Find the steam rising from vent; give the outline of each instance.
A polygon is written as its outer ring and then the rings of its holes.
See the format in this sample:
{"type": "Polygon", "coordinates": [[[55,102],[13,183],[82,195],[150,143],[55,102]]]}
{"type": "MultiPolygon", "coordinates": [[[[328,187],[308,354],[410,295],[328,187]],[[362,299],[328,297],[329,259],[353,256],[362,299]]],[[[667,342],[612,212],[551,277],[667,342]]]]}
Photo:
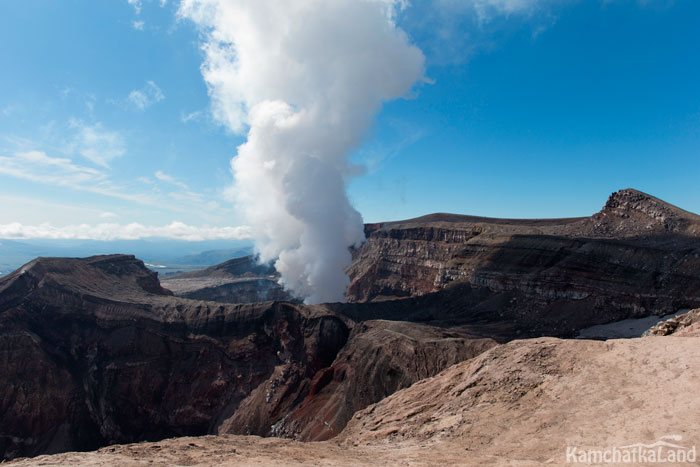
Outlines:
{"type": "Polygon", "coordinates": [[[349,163],[349,155],[358,147],[383,101],[404,96],[423,75],[424,55],[393,22],[394,9],[402,2],[393,0],[183,0],[179,12],[181,17],[191,19],[203,29],[205,36],[202,72],[208,86],[215,117],[234,132],[248,131],[248,138],[232,161],[235,181],[233,191],[237,204],[252,228],[257,248],[263,261],[274,260],[283,285],[308,303],[342,301],[349,281],[344,271],[351,264],[350,246],[359,246],[364,239],[361,215],[350,204],[345,189],[348,178],[360,171],[349,163]]]}

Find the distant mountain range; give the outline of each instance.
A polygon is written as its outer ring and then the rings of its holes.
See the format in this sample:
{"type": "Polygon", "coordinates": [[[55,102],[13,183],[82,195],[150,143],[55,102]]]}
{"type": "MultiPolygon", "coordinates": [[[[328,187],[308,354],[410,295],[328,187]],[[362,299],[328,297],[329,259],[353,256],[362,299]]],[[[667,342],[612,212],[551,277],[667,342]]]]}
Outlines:
{"type": "Polygon", "coordinates": [[[243,257],[251,254],[254,249],[250,246],[246,246],[248,247],[225,249],[208,250],[197,254],[193,254],[174,259],[171,262],[175,264],[184,265],[216,265],[227,261],[231,259],[243,257]]]}
{"type": "Polygon", "coordinates": [[[183,271],[201,268],[221,263],[230,259],[248,255],[252,252],[252,244],[247,241],[217,240],[194,242],[153,238],[155,239],[106,241],[84,240],[57,240],[35,239],[11,240],[0,239],[0,276],[8,273],[37,257],[86,257],[95,255],[123,253],[132,254],[146,262],[149,267],[163,274],[176,271],[183,271]]]}

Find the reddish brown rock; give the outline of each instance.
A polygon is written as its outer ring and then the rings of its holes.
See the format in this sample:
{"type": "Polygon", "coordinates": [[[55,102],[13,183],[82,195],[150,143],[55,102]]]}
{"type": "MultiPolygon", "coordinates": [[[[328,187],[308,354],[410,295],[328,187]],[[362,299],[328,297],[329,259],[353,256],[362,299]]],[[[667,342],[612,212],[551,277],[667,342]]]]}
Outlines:
{"type": "Polygon", "coordinates": [[[317,420],[307,416],[309,407],[313,407],[319,420],[331,420],[334,432],[340,431],[353,412],[421,378],[433,374],[492,345],[492,340],[473,338],[461,330],[449,331],[407,323],[359,322],[392,310],[344,310],[342,306],[308,306],[279,302],[236,305],[190,300],[172,296],[158,284],[157,277],[133,256],[113,256],[78,259],[41,258],[0,280],[0,455],[0,459],[70,450],[88,450],[109,444],[161,439],[165,437],[222,433],[268,435],[293,421],[293,434],[307,440],[320,436],[317,420]],[[342,348],[344,357],[335,362],[342,348]]]}
{"type": "Polygon", "coordinates": [[[355,412],[422,379],[432,376],[455,363],[471,358],[496,345],[496,340],[488,338],[478,338],[456,330],[449,330],[413,323],[379,320],[360,323],[353,328],[347,343],[330,367],[317,373],[312,381],[307,398],[272,428],[273,435],[293,438],[305,441],[318,441],[331,438],[339,434],[355,412]]]}
{"type": "Polygon", "coordinates": [[[159,286],[156,275],[131,256],[109,256],[84,259],[39,259],[0,280],[0,412],[0,458],[70,450],[92,449],[106,444],[221,432],[269,434],[270,426],[306,395],[306,386],[318,371],[329,366],[346,341],[349,331],[347,320],[318,308],[313,310],[291,304],[270,302],[256,305],[226,305],[175,298],[159,286]],[[249,400],[264,389],[272,387],[272,397],[248,411],[249,400]]]}
{"type": "Polygon", "coordinates": [[[700,309],[696,309],[685,312],[679,315],[660,322],[645,332],[644,336],[666,336],[670,335],[687,337],[688,336],[700,336],[700,309]]]}
{"type": "Polygon", "coordinates": [[[700,436],[700,400],[697,396],[697,382],[700,378],[700,360],[697,337],[651,337],[602,341],[545,339],[518,340],[494,348],[467,362],[455,364],[435,376],[420,381],[357,413],[339,436],[326,442],[303,443],[287,439],[229,435],[175,438],[149,443],[110,446],[90,453],[68,453],[14,461],[10,466],[137,466],[147,465],[246,466],[418,466],[453,465],[478,467],[484,465],[511,466],[570,465],[580,452],[592,452],[580,463],[602,464],[603,452],[615,449],[631,461],[614,465],[660,465],[653,462],[639,463],[641,453],[647,460],[676,455],[670,465],[697,465],[697,440],[700,436]]]}

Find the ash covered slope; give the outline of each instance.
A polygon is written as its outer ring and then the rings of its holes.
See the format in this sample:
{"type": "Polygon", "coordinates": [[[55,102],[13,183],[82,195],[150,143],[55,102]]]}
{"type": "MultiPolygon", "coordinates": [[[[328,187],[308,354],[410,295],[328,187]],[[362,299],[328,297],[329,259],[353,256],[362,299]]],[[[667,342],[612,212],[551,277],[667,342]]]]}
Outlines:
{"type": "MultiPolygon", "coordinates": [[[[358,413],[339,436],[329,441],[317,443],[300,443],[283,439],[234,436],[191,437],[105,448],[93,453],[70,453],[18,461],[9,465],[143,465],[305,465],[422,465],[505,465],[516,466],[567,465],[567,448],[602,450],[642,443],[652,445],[660,441],[691,449],[700,435],[700,422],[697,416],[700,406],[696,390],[700,372],[700,357],[697,352],[698,337],[668,337],[597,341],[546,339],[520,340],[496,347],[470,361],[456,364],[435,376],[421,381],[358,413]]],[[[663,455],[667,457],[670,450],[662,448],[663,455]]]]}
{"type": "Polygon", "coordinates": [[[402,324],[370,321],[358,328],[354,321],[323,306],[310,307],[281,302],[241,305],[197,301],[174,297],[159,285],[157,276],[132,256],[113,255],[83,259],[39,258],[0,281],[0,427],[0,459],[70,450],[88,450],[109,444],[161,439],[166,437],[218,433],[270,435],[274,426],[291,434],[306,439],[331,436],[339,431],[355,411],[454,363],[473,356],[496,342],[459,333],[418,326],[404,337],[373,344],[364,336],[399,329],[402,324]],[[343,371],[330,369],[341,349],[353,360],[341,359],[343,371]],[[300,405],[316,408],[312,418],[307,411],[295,412],[300,405]],[[414,355],[414,365],[404,365],[403,354],[414,355]],[[366,386],[368,393],[354,393],[352,389],[366,386]],[[323,430],[329,420],[334,431],[323,430]],[[372,381],[364,380],[366,373],[373,375],[372,381]],[[325,403],[313,401],[317,394],[325,403]],[[338,395],[347,395],[341,405],[338,395]]]}
{"type": "Polygon", "coordinates": [[[638,191],[627,189],[612,194],[602,211],[586,218],[530,220],[509,220],[438,214],[406,221],[366,225],[367,242],[354,253],[354,262],[349,271],[352,280],[348,295],[349,300],[359,302],[420,295],[445,289],[457,283],[483,295],[500,312],[529,313],[554,319],[581,314],[607,316],[609,321],[652,314],[663,314],[700,306],[700,217],[638,191]]]}
{"type": "Polygon", "coordinates": [[[463,462],[469,465],[479,465],[484,462],[502,465],[566,464],[566,446],[602,450],[639,443],[652,444],[670,435],[679,435],[680,439],[666,441],[691,449],[700,435],[700,401],[696,396],[697,381],[700,376],[700,357],[697,352],[698,337],[648,337],[636,339],[600,341],[564,340],[550,338],[516,341],[496,347],[470,361],[456,364],[433,378],[425,379],[356,414],[337,440],[345,446],[391,446],[398,451],[409,446],[429,446],[430,451],[463,452],[463,462]]]}
{"type": "Polygon", "coordinates": [[[186,298],[215,301],[226,303],[251,303],[275,300],[285,300],[290,301],[294,298],[278,284],[279,276],[272,265],[260,264],[254,256],[246,256],[239,258],[235,258],[220,264],[201,270],[188,272],[167,276],[162,281],[163,286],[172,291],[175,295],[186,298]]]}

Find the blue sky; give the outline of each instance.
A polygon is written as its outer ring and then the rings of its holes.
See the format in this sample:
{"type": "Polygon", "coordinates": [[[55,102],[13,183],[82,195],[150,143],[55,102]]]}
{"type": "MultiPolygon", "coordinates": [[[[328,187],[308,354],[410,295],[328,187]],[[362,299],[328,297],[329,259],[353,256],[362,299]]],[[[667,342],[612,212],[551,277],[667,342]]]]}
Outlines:
{"type": "MultiPolygon", "coordinates": [[[[350,198],[367,222],[408,218],[432,212],[449,212],[500,217],[552,217],[589,215],[599,210],[612,190],[634,187],[695,212],[700,211],[700,1],[661,1],[415,0],[399,14],[397,21],[426,56],[426,75],[433,81],[418,86],[409,99],[387,102],[353,159],[367,170],[349,183],[350,198]]],[[[0,220],[5,236],[42,236],[53,227],[106,224],[132,225],[132,234],[211,238],[244,235],[227,191],[232,182],[229,161],[244,138],[225,129],[210,116],[210,99],[199,69],[203,59],[198,31],[189,21],[178,20],[175,0],[47,1],[25,0],[0,3],[0,220]]],[[[109,238],[109,226],[96,233],[109,238]]]]}

